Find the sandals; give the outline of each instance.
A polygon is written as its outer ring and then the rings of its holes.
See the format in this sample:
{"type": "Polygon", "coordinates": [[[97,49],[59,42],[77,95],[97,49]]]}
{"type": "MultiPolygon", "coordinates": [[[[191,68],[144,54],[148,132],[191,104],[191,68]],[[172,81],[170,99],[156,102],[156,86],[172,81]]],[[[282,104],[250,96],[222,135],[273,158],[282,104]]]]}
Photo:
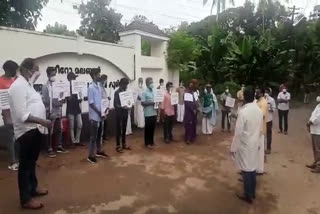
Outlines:
{"type": "Polygon", "coordinates": [[[116,150],[118,153],[123,153],[123,149],[122,151],[121,147],[117,147],[116,150]]]}
{"type": "Polygon", "coordinates": [[[131,150],[133,149],[129,146],[125,146],[124,145],[123,150],[131,150]]]}
{"type": "Polygon", "coordinates": [[[26,209],[35,210],[40,209],[44,207],[45,206],[41,203],[32,199],[26,203],[20,206],[24,209],[26,209]]]}

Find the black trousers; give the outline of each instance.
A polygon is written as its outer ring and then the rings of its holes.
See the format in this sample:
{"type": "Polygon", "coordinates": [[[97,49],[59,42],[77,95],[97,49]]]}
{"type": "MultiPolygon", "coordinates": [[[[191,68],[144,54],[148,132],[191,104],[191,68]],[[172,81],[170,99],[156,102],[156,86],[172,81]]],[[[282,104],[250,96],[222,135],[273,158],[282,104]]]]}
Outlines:
{"type": "Polygon", "coordinates": [[[157,118],[157,116],[151,116],[149,117],[145,117],[145,133],[144,137],[145,142],[145,146],[149,145],[153,145],[154,143],[154,135],[155,129],[157,118]]]}
{"type": "Polygon", "coordinates": [[[284,122],[284,132],[287,132],[288,130],[288,116],[289,110],[284,111],[282,110],[278,110],[279,118],[279,128],[282,133],[283,129],[283,120],[284,122]]]}
{"type": "Polygon", "coordinates": [[[222,129],[225,129],[225,119],[227,119],[227,127],[229,131],[231,126],[231,124],[230,126],[229,113],[231,112],[222,110],[222,122],[221,126],[222,124],[222,129]]]}
{"type": "Polygon", "coordinates": [[[164,118],[164,126],[163,124],[164,138],[166,140],[173,140],[172,129],[173,131],[173,126],[175,118],[175,116],[169,116],[165,115],[164,118]]]}
{"type": "Polygon", "coordinates": [[[120,142],[121,144],[122,142],[122,148],[124,148],[126,147],[126,132],[128,117],[128,112],[116,112],[116,146],[119,147],[121,146],[120,142]]]}
{"type": "Polygon", "coordinates": [[[43,139],[43,135],[36,128],[27,132],[16,140],[20,146],[20,161],[18,175],[18,182],[20,197],[20,201],[21,205],[27,203],[35,195],[38,183],[36,175],[36,162],[38,159],[41,147],[41,143],[43,139]]]}
{"type": "Polygon", "coordinates": [[[253,199],[255,198],[256,186],[256,173],[255,171],[251,172],[248,172],[242,171],[243,180],[244,186],[244,192],[245,196],[249,199],[253,199]]]}
{"type": "Polygon", "coordinates": [[[271,122],[267,122],[267,130],[266,134],[267,142],[267,149],[270,150],[271,150],[272,138],[272,133],[273,121],[269,121],[271,122]]]}

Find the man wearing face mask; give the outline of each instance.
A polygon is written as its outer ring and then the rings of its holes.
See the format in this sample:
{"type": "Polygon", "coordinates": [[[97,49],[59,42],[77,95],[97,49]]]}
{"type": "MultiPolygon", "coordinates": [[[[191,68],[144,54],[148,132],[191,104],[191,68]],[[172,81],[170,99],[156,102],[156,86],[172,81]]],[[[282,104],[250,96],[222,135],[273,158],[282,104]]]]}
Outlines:
{"type": "Polygon", "coordinates": [[[267,127],[266,137],[267,139],[267,147],[266,154],[271,154],[272,135],[273,119],[273,114],[276,110],[276,106],[275,101],[271,96],[271,90],[272,89],[269,88],[265,89],[265,97],[268,104],[268,110],[267,127]]]}
{"type": "Polygon", "coordinates": [[[265,147],[264,145],[265,137],[267,129],[266,124],[267,126],[268,110],[268,104],[265,98],[262,90],[258,88],[255,92],[255,96],[256,102],[263,114],[263,126],[261,132],[260,144],[259,149],[259,157],[257,170],[257,174],[263,174],[264,172],[265,147]]]}
{"type": "Polygon", "coordinates": [[[53,149],[53,143],[54,135],[56,135],[58,140],[58,144],[57,151],[59,153],[67,153],[67,151],[63,148],[62,123],[62,108],[64,102],[66,102],[62,99],[54,98],[54,93],[52,85],[56,80],[56,72],[55,68],[51,67],[48,67],[46,72],[47,72],[48,81],[47,82],[42,88],[42,99],[44,104],[46,108],[47,119],[51,120],[53,125],[52,129],[49,132],[47,143],[48,145],[48,156],[51,158],[57,157],[53,149]]]}
{"type": "Polygon", "coordinates": [[[229,132],[230,132],[231,126],[230,121],[231,117],[230,119],[231,108],[225,105],[227,97],[233,98],[232,97],[232,96],[230,92],[229,93],[229,88],[226,88],[225,92],[221,95],[221,101],[222,109],[221,107],[222,117],[222,131],[225,131],[225,121],[227,118],[227,127],[229,132]]]}
{"type": "Polygon", "coordinates": [[[46,110],[41,98],[41,95],[34,90],[33,85],[39,76],[40,74],[38,65],[35,63],[34,59],[28,58],[22,62],[20,69],[20,75],[10,88],[9,93],[12,121],[13,122],[15,137],[20,148],[18,180],[20,196],[20,201],[22,208],[29,209],[42,209],[43,204],[35,200],[34,197],[41,196],[48,194],[47,190],[38,188],[38,183],[36,175],[36,164],[40,151],[43,138],[43,134],[47,134],[48,132],[47,128],[51,129],[51,121],[46,119],[46,110]]]}
{"type": "Polygon", "coordinates": [[[283,133],[283,131],[286,136],[288,133],[288,121],[289,107],[289,103],[291,99],[291,95],[287,90],[286,86],[284,86],[283,85],[282,90],[278,95],[277,99],[278,103],[279,124],[279,133],[283,133]],[[284,121],[284,131],[283,129],[283,120],[284,121]]]}
{"type": "Polygon", "coordinates": [[[312,164],[308,165],[305,165],[309,168],[311,168],[311,172],[316,173],[320,173],[320,97],[319,95],[316,99],[317,103],[318,103],[313,112],[307,124],[308,130],[310,131],[312,140],[312,145],[314,157],[314,161],[312,164]]]}
{"type": "Polygon", "coordinates": [[[177,93],[178,91],[179,97],[179,101],[177,109],[177,122],[183,123],[181,122],[183,122],[185,109],[184,102],[184,94],[186,89],[185,89],[183,81],[180,81],[180,85],[179,86],[176,90],[177,93]]]}
{"type": "Polygon", "coordinates": [[[104,116],[102,116],[101,104],[102,100],[102,95],[101,88],[99,83],[100,77],[100,70],[94,69],[90,72],[90,75],[93,81],[92,82],[89,86],[88,91],[89,116],[90,124],[90,136],[89,151],[89,155],[87,159],[90,163],[94,164],[98,163],[96,157],[105,158],[109,156],[103,151],[102,146],[102,123],[104,120],[104,116]]]}
{"type": "MultiPolygon", "coordinates": [[[[3,109],[2,112],[2,116],[4,123],[5,128],[10,140],[8,140],[8,146],[9,158],[9,162],[8,169],[16,171],[17,169],[18,171],[18,162],[16,158],[16,151],[15,147],[16,143],[15,143],[13,127],[10,111],[10,109],[3,109]]],[[[0,78],[0,89],[9,89],[15,80],[16,74],[17,68],[18,70],[18,65],[14,61],[8,60],[3,65],[3,69],[6,73],[1,77],[0,78]]]]}
{"type": "Polygon", "coordinates": [[[136,91],[138,95],[136,100],[135,102],[134,115],[134,119],[135,123],[138,128],[144,128],[145,124],[144,118],[143,107],[141,103],[141,99],[143,91],[144,91],[143,84],[143,79],[141,78],[139,78],[138,83],[138,87],[136,91]]]}
{"type": "Polygon", "coordinates": [[[172,82],[168,82],[166,85],[166,91],[163,102],[161,108],[163,112],[164,118],[164,127],[163,125],[164,133],[164,137],[165,143],[169,143],[173,141],[174,141],[172,133],[175,115],[175,112],[174,107],[171,103],[171,96],[173,89],[173,84],[172,82]]]}
{"type": "Polygon", "coordinates": [[[145,133],[144,137],[145,143],[146,148],[151,149],[153,149],[154,145],[154,135],[157,117],[157,110],[155,109],[154,94],[154,88],[153,79],[149,76],[146,80],[146,84],[147,88],[142,94],[141,101],[144,108],[145,124],[145,133]]]}
{"type": "Polygon", "coordinates": [[[188,90],[187,88],[184,95],[185,111],[184,117],[185,137],[185,141],[188,145],[193,143],[195,140],[197,133],[196,134],[197,120],[197,115],[198,103],[195,97],[195,93],[197,90],[198,86],[198,82],[196,79],[192,79],[189,84],[188,90]]]}
{"type": "Polygon", "coordinates": [[[73,73],[74,72],[69,72],[67,76],[67,78],[70,83],[70,95],[67,99],[67,108],[66,112],[68,117],[70,133],[71,142],[73,148],[77,146],[84,146],[84,144],[80,142],[80,138],[83,124],[82,119],[82,114],[81,105],[83,97],[78,94],[74,94],[72,90],[72,81],[75,81],[78,76],[73,73]],[[75,122],[76,124],[76,134],[75,131],[75,122]]]}
{"type": "Polygon", "coordinates": [[[123,150],[131,150],[131,147],[127,146],[126,141],[126,133],[128,118],[128,111],[131,109],[132,105],[123,107],[122,108],[119,94],[126,91],[129,83],[129,80],[126,78],[122,78],[119,83],[119,88],[115,93],[114,101],[114,105],[116,112],[116,151],[123,154],[123,150]]]}

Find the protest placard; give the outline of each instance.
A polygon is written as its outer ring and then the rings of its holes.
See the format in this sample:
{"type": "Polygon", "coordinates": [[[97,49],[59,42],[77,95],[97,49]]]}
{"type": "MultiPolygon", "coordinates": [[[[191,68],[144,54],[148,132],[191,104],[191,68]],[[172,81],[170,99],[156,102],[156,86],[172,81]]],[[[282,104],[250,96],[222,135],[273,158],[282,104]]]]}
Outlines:
{"type": "Polygon", "coordinates": [[[8,89],[0,89],[0,109],[10,109],[9,96],[8,89]]]}
{"type": "Polygon", "coordinates": [[[227,97],[226,99],[225,106],[232,108],[234,107],[235,103],[235,99],[230,97],[227,97]]]}
{"type": "Polygon", "coordinates": [[[171,105],[177,105],[179,101],[179,93],[177,92],[173,92],[171,95],[171,105]]]}
{"type": "Polygon", "coordinates": [[[132,107],[133,103],[134,105],[133,93],[130,91],[122,91],[124,92],[120,92],[119,95],[121,106],[122,107],[132,107]]]}

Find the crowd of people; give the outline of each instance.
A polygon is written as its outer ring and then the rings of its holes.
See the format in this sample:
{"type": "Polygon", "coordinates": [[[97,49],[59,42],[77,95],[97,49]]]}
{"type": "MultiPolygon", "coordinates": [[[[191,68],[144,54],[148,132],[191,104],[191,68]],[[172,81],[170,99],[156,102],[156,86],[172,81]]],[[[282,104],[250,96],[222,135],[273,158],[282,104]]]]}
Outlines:
{"type": "MultiPolygon", "coordinates": [[[[185,88],[182,80],[176,89],[171,81],[164,84],[164,80],[160,79],[158,88],[165,91],[162,103],[155,102],[155,87],[152,77],[147,77],[143,86],[143,79],[139,77],[134,103],[134,122],[138,128],[144,128],[144,144],[147,149],[155,149],[155,130],[158,122],[163,122],[163,139],[165,143],[176,142],[173,130],[175,122],[183,123],[185,130],[184,140],[187,145],[196,142],[198,118],[202,118],[202,133],[206,135],[213,135],[214,128],[217,124],[217,117],[221,108],[221,130],[231,132],[232,119],[236,118],[235,132],[231,148],[232,157],[239,168],[243,177],[244,187],[244,194],[238,194],[239,198],[249,203],[255,199],[256,175],[264,174],[265,154],[271,154],[273,118],[274,113],[278,108],[279,120],[279,133],[288,134],[288,116],[291,97],[285,86],[281,86],[277,99],[277,107],[270,88],[264,89],[247,87],[243,85],[236,95],[237,102],[233,107],[226,103],[233,96],[227,87],[218,99],[213,90],[211,84],[207,84],[200,93],[198,86],[198,81],[193,78],[185,88]],[[172,105],[172,93],[178,93],[178,104],[172,105]]],[[[9,169],[18,171],[18,179],[21,207],[29,209],[37,209],[42,208],[43,204],[35,200],[34,197],[48,194],[48,190],[39,188],[36,175],[36,164],[43,141],[47,142],[47,151],[50,158],[56,157],[56,153],[67,153],[62,136],[62,107],[65,102],[67,106],[66,115],[69,121],[71,148],[86,145],[80,142],[81,131],[83,126],[81,105],[83,98],[80,94],[73,94],[71,82],[77,80],[77,75],[71,72],[66,76],[70,84],[70,95],[64,99],[53,98],[52,84],[56,81],[56,70],[48,68],[46,72],[48,79],[47,83],[43,85],[41,95],[32,87],[40,75],[39,67],[34,59],[26,58],[19,67],[14,61],[7,61],[3,66],[5,74],[0,80],[0,89],[8,89],[10,104],[10,109],[1,110],[7,132],[11,137],[8,148],[10,156],[9,169]],[[19,146],[19,159],[16,158],[15,141],[19,146]],[[53,136],[57,136],[57,149],[53,145],[53,136]]],[[[102,102],[112,102],[115,109],[116,139],[116,151],[120,153],[133,148],[127,143],[126,136],[132,132],[130,115],[133,105],[123,105],[120,98],[120,94],[129,90],[129,79],[123,77],[120,81],[112,99],[106,89],[108,80],[108,76],[100,74],[100,70],[93,70],[90,74],[92,81],[88,88],[88,97],[90,138],[88,145],[88,161],[93,164],[97,163],[97,158],[104,158],[108,157],[103,148],[103,136],[105,121],[108,116],[109,108],[103,109],[102,102]]],[[[315,173],[320,173],[320,104],[319,104],[314,111],[307,125],[311,130],[314,155],[314,163],[308,166],[315,173]]],[[[320,103],[320,96],[316,101],[320,103]]]]}

